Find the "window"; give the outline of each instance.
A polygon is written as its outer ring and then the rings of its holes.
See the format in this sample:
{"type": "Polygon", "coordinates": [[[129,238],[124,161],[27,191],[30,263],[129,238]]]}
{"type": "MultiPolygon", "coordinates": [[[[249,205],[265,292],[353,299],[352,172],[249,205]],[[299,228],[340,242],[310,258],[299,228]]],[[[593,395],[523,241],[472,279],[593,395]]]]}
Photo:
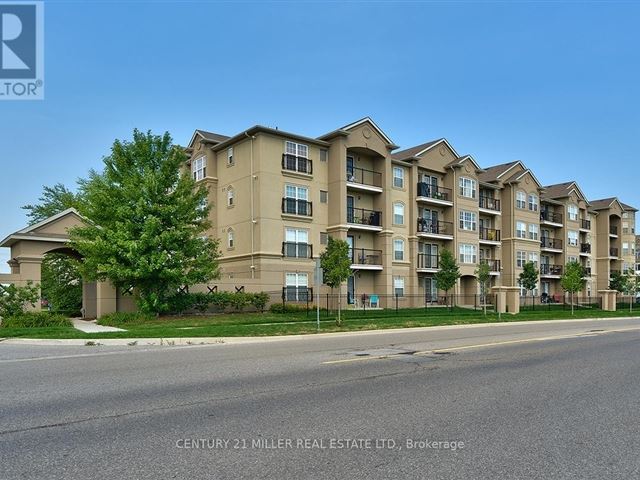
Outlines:
{"type": "Polygon", "coordinates": [[[528,227],[529,239],[534,240],[538,240],[538,225],[536,224],[529,224],[528,227]]]}
{"type": "Polygon", "coordinates": [[[567,259],[567,263],[571,263],[573,262],[578,263],[578,257],[574,256],[568,256],[567,259]]]}
{"type": "Polygon", "coordinates": [[[394,203],[393,208],[393,220],[394,224],[399,225],[403,225],[404,223],[404,205],[401,203],[394,203]]]}
{"type": "Polygon", "coordinates": [[[227,165],[232,165],[234,164],[233,155],[233,147],[231,147],[227,149],[227,165]]]}
{"type": "Polygon", "coordinates": [[[622,222],[622,230],[623,234],[628,234],[629,232],[629,226],[628,222],[622,222]]]}
{"type": "Polygon", "coordinates": [[[461,210],[459,213],[459,228],[463,230],[468,230],[475,231],[477,228],[477,221],[476,214],[472,212],[461,210]]]}
{"type": "Polygon", "coordinates": [[[397,188],[404,188],[404,169],[400,167],[393,167],[393,186],[397,188]]]}
{"type": "Polygon", "coordinates": [[[472,198],[476,198],[476,181],[465,177],[460,177],[459,182],[459,194],[465,197],[472,198]]]}
{"type": "Polygon", "coordinates": [[[311,207],[307,200],[309,197],[309,192],[307,187],[292,185],[289,184],[285,186],[285,200],[283,204],[283,213],[302,215],[311,215],[311,207]]]}
{"type": "Polygon", "coordinates": [[[286,154],[304,158],[308,158],[308,145],[300,144],[286,140],[285,151],[286,154]]]}
{"type": "Polygon", "coordinates": [[[327,162],[328,158],[328,150],[324,149],[320,149],[320,161],[323,162],[327,162]]]}
{"type": "Polygon", "coordinates": [[[286,273],[285,278],[285,283],[286,299],[289,301],[306,301],[309,299],[308,282],[308,273],[299,273],[286,273]]]}
{"type": "Polygon", "coordinates": [[[629,243],[627,242],[623,242],[622,245],[622,254],[625,255],[629,255],[629,243]]]}
{"type": "Polygon", "coordinates": [[[328,243],[328,233],[326,232],[321,232],[320,235],[320,244],[325,245],[329,244],[328,243]]]}
{"type": "Polygon", "coordinates": [[[328,199],[328,192],[326,191],[322,191],[321,189],[320,194],[320,203],[327,203],[328,199]]]}
{"type": "Polygon", "coordinates": [[[575,205],[569,205],[567,208],[568,216],[569,220],[573,221],[577,221],[578,219],[578,207],[575,205]]]}
{"type": "Polygon", "coordinates": [[[227,206],[229,207],[233,207],[234,205],[234,190],[232,187],[228,187],[227,190],[227,206]]]}
{"type": "Polygon", "coordinates": [[[519,238],[526,238],[526,223],[519,221],[516,224],[516,237],[519,238]]]}
{"type": "Polygon", "coordinates": [[[538,211],[538,197],[537,195],[532,193],[533,194],[529,194],[528,199],[528,206],[529,210],[534,211],[538,211]]]}
{"type": "Polygon", "coordinates": [[[193,160],[191,168],[193,179],[197,181],[206,178],[206,158],[207,157],[203,156],[193,160]]]}
{"type": "Polygon", "coordinates": [[[234,247],[234,230],[230,228],[229,227],[227,234],[227,244],[229,249],[233,249],[234,247]]]}
{"type": "Polygon", "coordinates": [[[404,240],[400,239],[396,239],[395,241],[394,239],[394,260],[399,261],[405,260],[404,259],[404,253],[405,245],[404,240]]]}
{"type": "Polygon", "coordinates": [[[404,296],[404,278],[402,277],[394,277],[394,291],[395,295],[400,297],[404,296]]]}
{"type": "Polygon", "coordinates": [[[535,266],[538,267],[538,254],[535,252],[529,252],[528,257],[528,261],[534,263],[535,266]]]}
{"type": "Polygon", "coordinates": [[[622,217],[622,218],[626,218],[624,219],[628,218],[628,212],[623,212],[622,217]]]}
{"type": "Polygon", "coordinates": [[[516,194],[516,207],[520,209],[526,209],[526,193],[523,191],[517,191],[516,194]]]}
{"type": "Polygon", "coordinates": [[[285,233],[285,238],[284,255],[288,257],[301,258],[306,258],[310,256],[310,247],[308,244],[308,231],[304,229],[286,228],[285,233]]]}
{"type": "Polygon", "coordinates": [[[578,232],[576,231],[569,230],[568,233],[568,244],[572,246],[577,246],[578,244],[578,232]]]}
{"type": "Polygon", "coordinates": [[[469,244],[460,244],[459,249],[459,259],[460,263],[474,264],[478,262],[477,261],[476,246],[469,244]]]}
{"type": "Polygon", "coordinates": [[[516,254],[516,264],[518,268],[522,268],[524,265],[526,261],[526,252],[522,251],[517,251],[516,254]]]}

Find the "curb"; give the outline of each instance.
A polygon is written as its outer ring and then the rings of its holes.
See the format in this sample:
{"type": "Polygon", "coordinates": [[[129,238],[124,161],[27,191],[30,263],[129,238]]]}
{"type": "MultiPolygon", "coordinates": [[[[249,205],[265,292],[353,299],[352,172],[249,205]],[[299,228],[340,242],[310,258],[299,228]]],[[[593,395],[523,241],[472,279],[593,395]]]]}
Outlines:
{"type": "Polygon", "coordinates": [[[568,323],[625,320],[640,320],[640,317],[606,317],[604,318],[535,320],[531,321],[501,322],[457,325],[446,325],[426,327],[409,327],[345,332],[333,332],[310,334],[250,337],[192,337],[158,338],[74,339],[44,339],[12,338],[0,339],[0,345],[26,345],[59,346],[154,346],[160,347],[214,345],[227,345],[261,343],[284,341],[300,341],[312,338],[337,338],[355,336],[369,336],[382,335],[390,333],[403,333],[409,335],[419,331],[432,331],[497,327],[518,326],[545,323],[552,323],[557,324],[568,323]]]}

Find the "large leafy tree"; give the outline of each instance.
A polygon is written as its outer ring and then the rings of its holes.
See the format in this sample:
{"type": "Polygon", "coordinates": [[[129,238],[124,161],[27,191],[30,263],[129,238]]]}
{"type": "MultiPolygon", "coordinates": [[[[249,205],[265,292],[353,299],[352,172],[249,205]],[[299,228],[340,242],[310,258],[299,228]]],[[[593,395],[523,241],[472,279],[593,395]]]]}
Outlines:
{"type": "Polygon", "coordinates": [[[610,290],[614,290],[622,293],[626,290],[627,277],[617,270],[611,273],[609,286],[610,290]]]}
{"type": "MultiPolygon", "coordinates": [[[[320,256],[321,267],[324,274],[324,282],[333,289],[341,286],[343,282],[347,280],[351,274],[351,261],[349,244],[345,240],[335,239],[329,236],[327,248],[320,256]]],[[[339,327],[341,324],[341,296],[339,293],[338,298],[338,311],[336,323],[339,327]]]]}
{"type": "Polygon", "coordinates": [[[560,282],[561,286],[566,292],[570,293],[571,299],[571,308],[572,316],[574,313],[574,294],[581,291],[585,288],[587,282],[586,281],[584,268],[577,262],[573,261],[566,264],[563,275],[561,277],[560,282]]]}
{"type": "Polygon", "coordinates": [[[460,270],[455,258],[450,250],[445,249],[440,253],[439,266],[439,271],[434,276],[438,288],[445,291],[445,294],[448,295],[449,290],[454,287],[457,281],[461,276],[460,270]]]}
{"type": "MultiPolygon", "coordinates": [[[[41,294],[43,300],[54,310],[66,313],[76,313],[82,308],[82,280],[77,260],[65,254],[49,253],[44,258],[42,263],[41,294]]],[[[52,186],[44,186],[43,191],[37,202],[21,207],[28,211],[27,215],[30,226],[70,208],[79,209],[82,201],[81,194],[71,190],[59,183],[52,186]]]]}
{"type": "Polygon", "coordinates": [[[205,235],[210,226],[208,218],[210,208],[207,203],[207,190],[204,185],[195,183],[190,175],[181,175],[180,171],[187,158],[182,149],[173,144],[169,134],[155,135],[134,130],[132,140],[115,140],[109,156],[104,158],[104,168],[102,172],[91,171],[88,179],[80,182],[84,201],[80,204],[80,212],[88,224],[71,230],[71,245],[84,257],[81,269],[87,279],[109,280],[118,288],[135,287],[139,307],[145,312],[160,313],[168,308],[167,300],[180,286],[206,282],[218,276],[218,241],[205,235]]]}

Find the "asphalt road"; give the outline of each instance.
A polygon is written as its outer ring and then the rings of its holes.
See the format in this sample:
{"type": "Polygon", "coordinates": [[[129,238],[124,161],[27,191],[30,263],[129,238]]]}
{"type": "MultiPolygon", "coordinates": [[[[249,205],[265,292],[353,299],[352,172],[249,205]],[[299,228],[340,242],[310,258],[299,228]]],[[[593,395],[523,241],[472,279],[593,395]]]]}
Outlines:
{"type": "Polygon", "coordinates": [[[366,479],[383,478],[437,479],[442,478],[581,478],[640,478],[640,320],[610,320],[411,330],[367,334],[309,337],[256,343],[179,347],[89,347],[10,345],[0,341],[0,479],[59,479],[272,478],[279,479],[332,478],[366,479]]]}

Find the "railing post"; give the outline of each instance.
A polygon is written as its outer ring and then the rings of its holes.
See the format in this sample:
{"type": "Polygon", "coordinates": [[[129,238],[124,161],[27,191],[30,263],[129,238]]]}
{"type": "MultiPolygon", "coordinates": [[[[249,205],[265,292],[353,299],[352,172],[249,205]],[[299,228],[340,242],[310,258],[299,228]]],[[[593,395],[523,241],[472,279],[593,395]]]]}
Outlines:
{"type": "Polygon", "coordinates": [[[398,312],[398,294],[396,291],[395,296],[395,311],[397,315],[398,312]]]}
{"type": "Polygon", "coordinates": [[[282,309],[282,313],[285,313],[286,303],[285,299],[286,297],[286,287],[283,287],[282,292],[282,304],[283,308],[282,309]]]}

